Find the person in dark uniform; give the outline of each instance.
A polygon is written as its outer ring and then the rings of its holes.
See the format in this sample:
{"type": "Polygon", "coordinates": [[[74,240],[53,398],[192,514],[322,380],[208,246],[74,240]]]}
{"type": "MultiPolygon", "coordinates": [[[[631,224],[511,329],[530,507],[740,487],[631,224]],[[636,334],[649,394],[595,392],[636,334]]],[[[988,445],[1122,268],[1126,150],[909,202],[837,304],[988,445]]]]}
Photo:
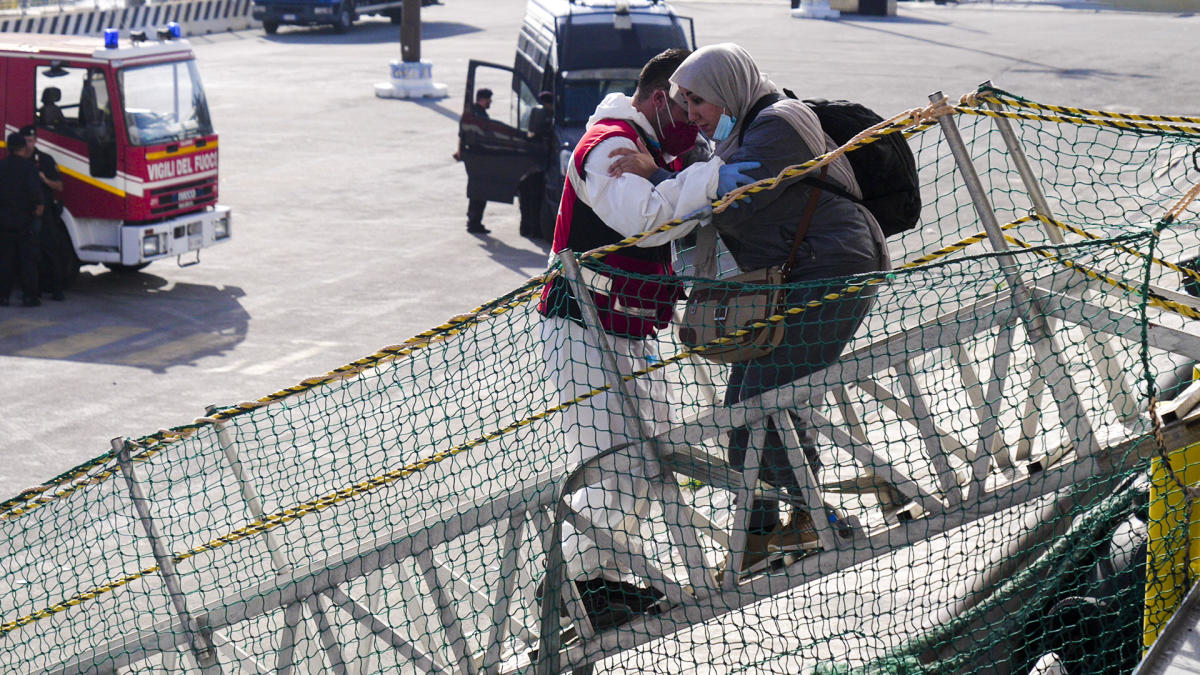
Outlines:
{"type": "MultiPolygon", "coordinates": [[[[541,219],[541,207],[545,190],[545,172],[541,170],[534,170],[524,176],[518,186],[518,194],[521,220],[519,230],[521,236],[537,239],[542,237],[541,219]]],[[[554,98],[552,92],[544,91],[538,95],[539,104],[530,111],[528,130],[530,139],[541,145],[547,162],[553,158],[552,150],[550,146],[553,123],[553,108],[554,98]]]]}
{"type": "MultiPolygon", "coordinates": [[[[487,234],[491,231],[482,224],[482,219],[487,200],[483,198],[472,197],[470,178],[468,178],[468,195],[469,203],[467,217],[467,232],[474,234],[487,234]]],[[[476,93],[475,102],[471,104],[470,110],[472,115],[480,122],[490,120],[487,110],[492,105],[493,91],[487,88],[480,88],[476,93]]],[[[453,156],[456,161],[462,161],[461,148],[461,139],[459,149],[453,156]]]]}
{"type": "Polygon", "coordinates": [[[42,189],[36,166],[31,159],[33,150],[19,131],[7,135],[7,155],[0,163],[0,306],[8,306],[12,288],[13,276],[19,268],[24,307],[33,307],[41,304],[37,296],[37,249],[34,237],[35,221],[43,214],[42,189]]]}
{"type": "Polygon", "coordinates": [[[21,128],[20,132],[25,138],[28,145],[33,148],[32,158],[37,168],[42,189],[43,205],[43,215],[35,225],[36,234],[35,239],[40,250],[39,265],[41,291],[49,294],[54,301],[64,301],[62,273],[62,247],[60,223],[62,208],[60,197],[63,189],[62,176],[53,157],[37,148],[37,132],[35,126],[29,125],[21,128]]]}

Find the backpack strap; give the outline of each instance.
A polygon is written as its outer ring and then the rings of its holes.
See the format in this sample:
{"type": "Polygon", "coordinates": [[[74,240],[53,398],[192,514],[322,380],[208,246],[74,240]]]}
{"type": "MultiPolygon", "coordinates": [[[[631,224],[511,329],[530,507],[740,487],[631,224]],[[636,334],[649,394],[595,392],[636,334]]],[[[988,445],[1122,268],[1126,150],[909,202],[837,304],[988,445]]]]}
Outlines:
{"type": "Polygon", "coordinates": [[[769,93],[756,101],[746,113],[742,121],[739,133],[739,146],[743,141],[747,129],[761,111],[779,101],[784,99],[783,95],[776,93],[769,93]]]}
{"type": "MultiPolygon", "coordinates": [[[[786,98],[798,99],[794,92],[786,88],[782,88],[783,94],[771,93],[763,96],[748,110],[742,122],[739,132],[739,145],[743,142],[746,131],[758,114],[771,105],[786,98]]],[[[821,177],[807,176],[799,179],[799,181],[819,190],[823,190],[863,206],[862,200],[855,197],[846,190],[832,182],[824,180],[825,172],[821,171],[821,177]]]]}
{"type": "Polygon", "coordinates": [[[799,181],[817,189],[826,191],[837,196],[848,200],[860,205],[864,205],[863,201],[837,185],[833,183],[814,176],[803,176],[799,181]]]}

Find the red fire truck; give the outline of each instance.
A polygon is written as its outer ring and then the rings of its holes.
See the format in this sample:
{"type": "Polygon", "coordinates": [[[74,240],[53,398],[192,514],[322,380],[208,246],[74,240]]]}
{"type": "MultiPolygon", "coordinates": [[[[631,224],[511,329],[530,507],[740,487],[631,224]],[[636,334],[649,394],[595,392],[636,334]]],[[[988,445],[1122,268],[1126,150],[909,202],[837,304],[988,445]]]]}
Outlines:
{"type": "Polygon", "coordinates": [[[173,28],[159,32],[157,42],[135,33],[133,40],[119,45],[115,31],[108,31],[103,42],[97,38],[30,34],[0,34],[0,116],[5,135],[31,124],[38,126],[38,148],[54,157],[63,173],[62,230],[42,239],[59,241],[67,279],[77,274],[80,264],[101,263],[116,271],[139,270],[155,260],[175,257],[181,266],[198,263],[200,249],[229,240],[231,233],[231,211],[218,203],[218,144],[191,46],[173,28]]]}

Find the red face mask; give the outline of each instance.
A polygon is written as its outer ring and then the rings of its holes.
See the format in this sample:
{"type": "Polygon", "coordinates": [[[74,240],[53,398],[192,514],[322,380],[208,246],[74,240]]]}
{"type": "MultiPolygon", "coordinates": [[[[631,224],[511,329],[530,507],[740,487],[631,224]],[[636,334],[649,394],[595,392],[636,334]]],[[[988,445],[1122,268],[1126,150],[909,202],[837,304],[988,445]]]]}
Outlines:
{"type": "Polygon", "coordinates": [[[657,108],[654,115],[658,126],[660,146],[663,152],[674,157],[680,156],[693,148],[699,131],[698,127],[688,123],[679,123],[674,121],[673,117],[668,116],[670,123],[664,127],[661,123],[660,112],[657,108]]]}
{"type": "Polygon", "coordinates": [[[677,157],[689,151],[694,147],[699,130],[695,125],[674,123],[661,130],[663,136],[661,140],[662,150],[666,153],[677,157]]]}

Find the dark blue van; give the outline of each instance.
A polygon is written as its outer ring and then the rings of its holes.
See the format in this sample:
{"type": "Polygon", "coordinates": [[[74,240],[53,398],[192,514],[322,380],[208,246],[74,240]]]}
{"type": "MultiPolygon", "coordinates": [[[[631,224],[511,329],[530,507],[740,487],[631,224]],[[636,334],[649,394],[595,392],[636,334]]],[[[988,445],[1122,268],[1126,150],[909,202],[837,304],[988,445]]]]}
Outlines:
{"type": "Polygon", "coordinates": [[[509,204],[520,193],[523,220],[533,219],[545,240],[551,239],[567,163],[588,119],[604,96],[615,91],[633,95],[640,69],[650,58],[669,48],[695,48],[693,20],[677,15],[665,1],[656,0],[529,0],[518,38],[514,67],[472,60],[469,65],[460,131],[461,153],[476,197],[509,204]],[[477,119],[471,110],[475,91],[483,86],[493,89],[494,99],[486,120],[477,119]],[[537,99],[540,92],[552,93],[553,106],[542,106],[537,99]]]}

